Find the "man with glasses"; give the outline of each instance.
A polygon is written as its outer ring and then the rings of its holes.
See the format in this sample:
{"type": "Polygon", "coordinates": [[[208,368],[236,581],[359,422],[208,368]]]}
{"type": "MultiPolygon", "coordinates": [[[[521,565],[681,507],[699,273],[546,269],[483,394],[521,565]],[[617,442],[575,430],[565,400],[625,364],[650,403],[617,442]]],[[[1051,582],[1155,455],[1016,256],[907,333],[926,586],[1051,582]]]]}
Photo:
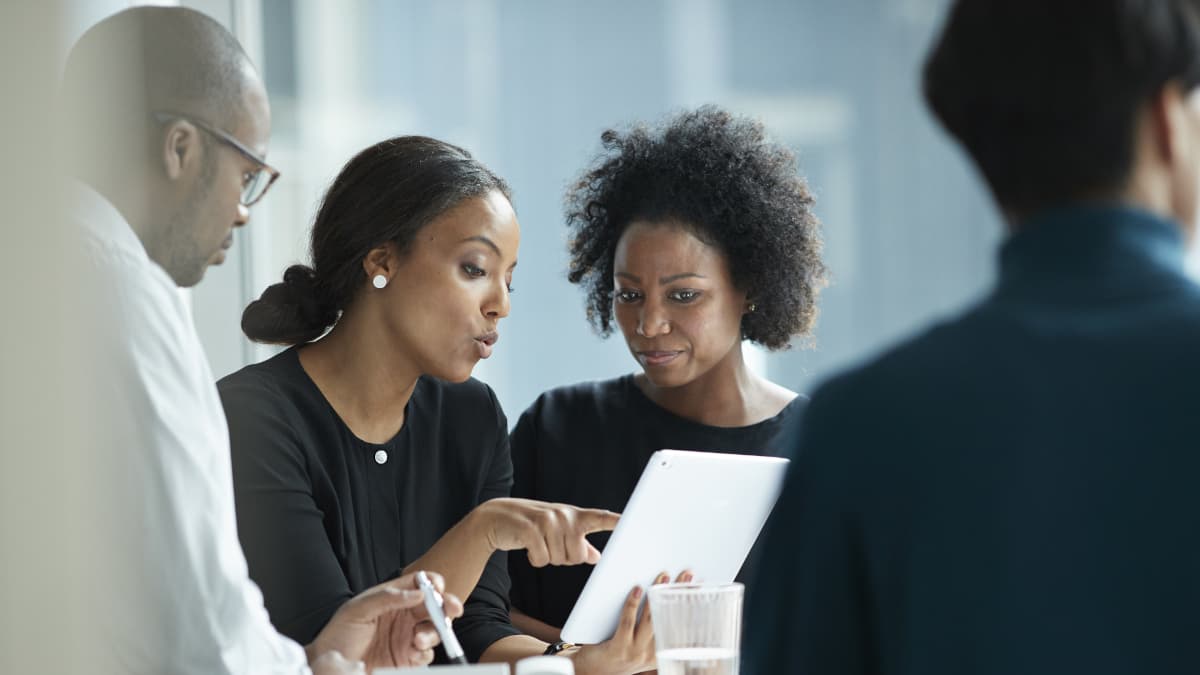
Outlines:
{"type": "MultiPolygon", "coordinates": [[[[79,375],[80,411],[98,422],[88,431],[104,467],[94,479],[108,488],[104,502],[88,515],[111,536],[92,564],[108,603],[88,609],[109,650],[96,656],[95,672],[244,674],[305,673],[310,660],[318,672],[354,672],[342,655],[375,666],[429,663],[436,638],[412,574],[369,590],[347,603],[306,649],[291,642],[272,629],[259,592],[249,578],[236,533],[227,429],[212,376],[178,288],[198,284],[209,265],[222,263],[234,229],[247,223],[250,209],[280,175],[265,162],[271,120],[264,85],[235,39],[217,23],[194,11],[176,7],[139,7],[116,14],[89,30],[74,47],[65,68],[61,106],[66,132],[62,155],[74,179],[68,187],[69,221],[81,244],[78,258],[63,257],[82,309],[74,322],[91,359],[79,375]]],[[[461,602],[447,595],[444,606],[451,617],[461,613],[461,602]]]]}
{"type": "Polygon", "coordinates": [[[220,129],[196,119],[178,113],[164,112],[155,112],[154,117],[159,123],[164,124],[177,120],[187,121],[216,137],[240,153],[244,158],[257,165],[256,169],[249,170],[243,174],[243,187],[240,203],[248,208],[258,202],[270,187],[280,176],[280,172],[267,164],[264,157],[247,147],[235,137],[220,129]]]}

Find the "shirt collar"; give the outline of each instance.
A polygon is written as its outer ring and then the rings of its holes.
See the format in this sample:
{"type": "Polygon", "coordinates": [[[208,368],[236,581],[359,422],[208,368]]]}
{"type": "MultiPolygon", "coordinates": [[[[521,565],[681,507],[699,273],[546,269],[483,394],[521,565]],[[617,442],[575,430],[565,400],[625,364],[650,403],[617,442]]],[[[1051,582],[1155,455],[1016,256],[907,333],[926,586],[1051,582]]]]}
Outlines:
{"type": "Polygon", "coordinates": [[[1117,286],[1134,291],[1178,284],[1186,279],[1184,271],[1185,254],[1182,233],[1175,223],[1142,209],[1116,205],[1077,205],[1046,211],[1025,221],[1018,232],[1008,238],[999,251],[1000,287],[1001,293],[1029,287],[1045,290],[1056,286],[1087,287],[1117,286]]]}
{"type": "Polygon", "coordinates": [[[66,182],[65,190],[69,212],[73,221],[82,226],[89,235],[102,245],[115,248],[134,255],[139,258],[149,259],[144,247],[132,227],[116,207],[104,196],[86,183],[73,179],[66,182]]]}

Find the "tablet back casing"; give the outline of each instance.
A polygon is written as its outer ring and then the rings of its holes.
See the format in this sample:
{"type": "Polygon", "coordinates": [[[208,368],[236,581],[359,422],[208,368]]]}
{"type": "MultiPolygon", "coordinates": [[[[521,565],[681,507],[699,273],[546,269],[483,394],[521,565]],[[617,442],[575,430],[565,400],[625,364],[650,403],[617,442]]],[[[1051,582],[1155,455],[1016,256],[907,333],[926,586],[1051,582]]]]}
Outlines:
{"type": "Polygon", "coordinates": [[[722,583],[733,582],[779,495],[788,459],[724,453],[661,450],[652,455],[598,563],[591,574],[561,633],[563,640],[590,645],[608,640],[615,632],[623,602],[634,586],[648,587],[663,570],[674,576],[686,569],[694,571],[697,582],[722,583]]]}

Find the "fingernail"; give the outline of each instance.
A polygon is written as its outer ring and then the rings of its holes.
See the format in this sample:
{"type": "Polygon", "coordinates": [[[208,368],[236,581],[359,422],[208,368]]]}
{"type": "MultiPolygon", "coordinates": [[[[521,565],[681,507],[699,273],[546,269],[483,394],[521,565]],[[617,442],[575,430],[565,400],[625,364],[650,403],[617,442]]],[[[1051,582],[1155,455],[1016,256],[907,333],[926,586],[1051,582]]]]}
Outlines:
{"type": "Polygon", "coordinates": [[[693,574],[689,572],[690,573],[685,573],[682,578],[682,581],[687,582],[689,582],[693,580],[693,574]]]}
{"type": "Polygon", "coordinates": [[[632,594],[634,598],[641,598],[643,590],[640,586],[634,588],[632,594]]]}
{"type": "Polygon", "coordinates": [[[663,583],[669,580],[669,575],[665,573],[661,573],[656,579],[656,583],[663,583]]]}

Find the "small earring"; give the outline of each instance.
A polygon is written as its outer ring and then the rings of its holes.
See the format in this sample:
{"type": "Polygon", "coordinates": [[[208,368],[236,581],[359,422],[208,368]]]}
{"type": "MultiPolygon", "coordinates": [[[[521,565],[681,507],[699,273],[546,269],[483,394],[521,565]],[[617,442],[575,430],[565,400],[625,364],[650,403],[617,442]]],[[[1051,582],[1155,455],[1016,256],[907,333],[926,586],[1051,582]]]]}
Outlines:
{"type": "Polygon", "coordinates": [[[382,289],[386,287],[388,281],[387,277],[382,274],[378,274],[373,277],[372,281],[373,285],[376,289],[382,289]]]}
{"type": "Polygon", "coordinates": [[[748,312],[752,313],[756,311],[756,304],[752,303],[751,303],[748,308],[748,312]]]}

